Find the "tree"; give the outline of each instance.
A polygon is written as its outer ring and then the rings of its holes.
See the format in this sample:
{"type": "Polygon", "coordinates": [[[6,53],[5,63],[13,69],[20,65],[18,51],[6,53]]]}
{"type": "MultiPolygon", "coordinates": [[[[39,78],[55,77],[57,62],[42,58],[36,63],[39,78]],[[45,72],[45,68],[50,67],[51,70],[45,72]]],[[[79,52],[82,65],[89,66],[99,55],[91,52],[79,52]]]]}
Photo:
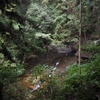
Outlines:
{"type": "Polygon", "coordinates": [[[80,72],[79,72],[81,76],[81,64],[80,66],[81,62],[81,40],[82,28],[82,1],[80,0],[80,22],[79,35],[79,68],[80,72]]]}
{"type": "Polygon", "coordinates": [[[88,1],[84,0],[82,2],[82,25],[83,31],[82,29],[82,34],[84,34],[86,40],[87,38],[88,40],[88,35],[89,37],[92,33],[93,35],[96,34],[94,35],[98,34],[99,30],[99,22],[98,24],[99,20],[98,21],[99,17],[100,13],[99,14],[100,10],[99,12],[100,5],[99,7],[100,1],[98,0],[86,0],[88,1]]]}
{"type": "MultiPolygon", "coordinates": [[[[25,25],[28,23],[30,23],[32,28],[34,28],[36,30],[40,30],[38,26],[37,26],[34,24],[36,23],[23,15],[27,13],[26,12],[28,5],[29,5],[28,0],[9,0],[1,0],[0,3],[0,37],[0,56],[1,54],[0,63],[0,94],[2,97],[2,91],[3,85],[8,84],[17,80],[12,80],[14,79],[18,79],[16,78],[24,72],[23,63],[22,61],[24,56],[28,54],[28,53],[32,54],[36,54],[36,52],[40,52],[43,51],[42,47],[40,47],[40,43],[39,39],[35,38],[35,34],[32,34],[30,37],[30,34],[26,34],[29,32],[30,33],[34,32],[33,30],[29,30],[26,32],[27,30],[24,29],[26,28],[25,25]],[[20,9],[22,8],[26,8],[23,10],[24,9],[20,9]],[[31,42],[30,40],[31,38],[31,42]],[[26,22],[27,20],[27,23],[26,22]]],[[[0,99],[2,100],[2,98],[0,99]]]]}

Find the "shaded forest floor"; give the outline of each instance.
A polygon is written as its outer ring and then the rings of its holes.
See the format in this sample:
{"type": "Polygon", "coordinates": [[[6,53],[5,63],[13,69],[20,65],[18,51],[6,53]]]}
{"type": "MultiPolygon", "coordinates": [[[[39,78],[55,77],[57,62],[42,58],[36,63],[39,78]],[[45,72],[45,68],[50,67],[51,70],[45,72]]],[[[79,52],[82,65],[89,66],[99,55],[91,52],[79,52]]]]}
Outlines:
{"type": "Polygon", "coordinates": [[[48,67],[53,67],[56,63],[57,61],[61,60],[55,72],[60,74],[61,73],[65,71],[67,66],[76,62],[77,61],[77,57],[74,56],[68,57],[67,58],[65,54],[60,54],[52,52],[47,53],[49,54],[45,54],[39,55],[39,57],[35,59],[30,59],[28,63],[28,66],[27,66],[24,74],[20,77],[20,81],[17,82],[9,85],[10,86],[5,87],[4,92],[5,90],[6,95],[7,95],[9,96],[7,97],[5,97],[4,100],[8,100],[8,97],[9,99],[12,98],[17,98],[14,100],[23,100],[24,97],[24,100],[29,100],[33,98],[34,98],[34,97],[33,93],[30,93],[30,92],[34,87],[35,89],[35,84],[34,86],[32,82],[35,80],[37,83],[40,79],[40,77],[36,78],[38,79],[36,81],[35,79],[32,75],[31,71],[34,67],[35,66],[40,64],[41,65],[45,65],[43,64],[50,66],[48,67]],[[13,92],[9,91],[9,88],[12,88],[14,91],[13,92]],[[11,96],[10,98],[9,95],[11,96]]]}

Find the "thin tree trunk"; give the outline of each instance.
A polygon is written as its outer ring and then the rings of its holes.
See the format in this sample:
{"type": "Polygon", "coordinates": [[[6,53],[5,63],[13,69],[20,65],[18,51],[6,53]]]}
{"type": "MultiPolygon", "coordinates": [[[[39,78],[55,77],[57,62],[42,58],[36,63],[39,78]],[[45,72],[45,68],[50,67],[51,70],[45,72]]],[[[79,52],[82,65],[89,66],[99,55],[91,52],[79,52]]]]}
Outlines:
{"type": "Polygon", "coordinates": [[[81,39],[82,27],[82,0],[80,0],[80,21],[79,34],[79,63],[78,61],[79,67],[79,72],[81,76],[81,65],[80,67],[81,61],[81,39]]]}

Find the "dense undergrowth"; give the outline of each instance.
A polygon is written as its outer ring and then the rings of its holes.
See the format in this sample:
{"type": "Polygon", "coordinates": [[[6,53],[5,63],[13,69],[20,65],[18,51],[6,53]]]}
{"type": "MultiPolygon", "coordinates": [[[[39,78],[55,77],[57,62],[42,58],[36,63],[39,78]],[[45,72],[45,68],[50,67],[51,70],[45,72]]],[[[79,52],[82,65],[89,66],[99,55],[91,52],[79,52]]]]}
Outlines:
{"type": "Polygon", "coordinates": [[[94,58],[90,61],[89,62],[82,65],[81,66],[81,76],[78,71],[78,66],[76,65],[72,66],[68,71],[68,76],[65,82],[64,92],[66,97],[66,99],[71,98],[71,99],[75,98],[77,100],[98,100],[100,91],[99,92],[100,88],[100,80],[99,82],[100,75],[99,70],[100,70],[99,66],[100,68],[99,60],[100,62],[100,58],[98,56],[97,54],[95,58],[94,58]]]}
{"type": "Polygon", "coordinates": [[[40,89],[35,93],[36,97],[32,100],[98,100],[100,95],[100,65],[99,60],[100,62],[100,56],[97,54],[95,54],[89,61],[81,65],[81,75],[79,72],[79,67],[77,64],[69,65],[71,66],[67,67],[67,71],[61,74],[62,75],[53,76],[51,79],[47,77],[47,78],[45,77],[46,82],[48,82],[48,83],[44,88],[40,89]],[[47,81],[48,79],[49,81],[49,82],[47,81]]]}

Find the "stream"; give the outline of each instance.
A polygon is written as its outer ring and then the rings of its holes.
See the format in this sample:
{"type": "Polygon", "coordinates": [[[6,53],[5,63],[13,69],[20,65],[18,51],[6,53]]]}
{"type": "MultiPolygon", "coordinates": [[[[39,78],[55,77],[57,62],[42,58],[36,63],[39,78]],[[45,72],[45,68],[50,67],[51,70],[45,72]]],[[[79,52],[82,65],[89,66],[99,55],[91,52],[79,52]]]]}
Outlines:
{"type": "MultiPolygon", "coordinates": [[[[26,70],[25,74],[21,77],[21,82],[24,83],[28,83],[25,81],[29,78],[32,79],[31,75],[31,71],[34,67],[35,66],[40,64],[41,65],[45,65],[49,67],[49,69],[52,69],[48,72],[50,72],[48,75],[48,77],[51,77],[52,72],[57,73],[55,74],[59,74],[65,71],[67,66],[69,66],[69,65],[74,63],[77,62],[77,57],[74,55],[70,56],[66,56],[66,54],[57,53],[53,52],[49,52],[46,54],[42,54],[37,57],[39,58],[33,59],[33,58],[27,61],[28,65],[26,69],[26,70]]],[[[30,84],[32,83],[29,83],[27,87],[31,89],[32,91],[31,92],[38,89],[40,87],[39,83],[40,85],[39,79],[40,81],[40,77],[38,80],[38,77],[36,81],[37,85],[36,83],[35,87],[30,84]]]]}
{"type": "Polygon", "coordinates": [[[67,57],[65,53],[63,54],[61,53],[49,52],[46,54],[42,54],[38,56],[38,57],[33,59],[33,58],[27,61],[28,65],[26,69],[26,73],[30,71],[30,69],[34,67],[35,66],[41,64],[39,65],[44,65],[44,64],[49,66],[53,66],[51,67],[55,66],[55,64],[59,61],[60,61],[58,66],[57,67],[56,71],[59,72],[65,71],[67,66],[69,66],[69,65],[74,63],[77,62],[77,57],[74,55],[68,56],[67,57]]]}
{"type": "MultiPolygon", "coordinates": [[[[11,93],[11,96],[12,94],[14,98],[14,96],[16,97],[18,96],[18,98],[26,98],[25,99],[25,100],[29,100],[31,97],[31,99],[35,97],[33,96],[35,95],[31,94],[39,88],[43,87],[43,85],[46,86],[44,85],[45,83],[46,82],[42,83],[41,84],[40,78],[42,77],[38,76],[37,79],[32,76],[31,71],[34,67],[35,66],[40,64],[41,65],[45,65],[43,64],[50,66],[48,67],[52,67],[52,71],[56,72],[58,74],[59,72],[59,74],[65,71],[67,66],[69,66],[71,64],[75,63],[77,61],[77,57],[73,55],[74,56],[66,56],[66,54],[57,53],[53,52],[49,52],[46,54],[42,54],[40,55],[36,58],[27,60],[28,66],[27,66],[24,74],[20,77],[20,81],[16,82],[17,83],[9,84],[11,85],[6,88],[8,89],[5,89],[5,93],[6,92],[10,89],[9,88],[15,89],[16,90],[16,94],[11,93]],[[20,95],[20,97],[18,95],[19,93],[20,95]],[[29,99],[26,99],[27,97],[29,99]]],[[[6,94],[10,95],[8,94],[12,91],[9,91],[10,92],[6,94]]],[[[8,100],[8,98],[6,99],[5,97],[5,100],[8,100]]],[[[19,99],[17,100],[21,100],[23,99],[19,99]]],[[[50,74],[49,77],[51,77],[50,74]]]]}

